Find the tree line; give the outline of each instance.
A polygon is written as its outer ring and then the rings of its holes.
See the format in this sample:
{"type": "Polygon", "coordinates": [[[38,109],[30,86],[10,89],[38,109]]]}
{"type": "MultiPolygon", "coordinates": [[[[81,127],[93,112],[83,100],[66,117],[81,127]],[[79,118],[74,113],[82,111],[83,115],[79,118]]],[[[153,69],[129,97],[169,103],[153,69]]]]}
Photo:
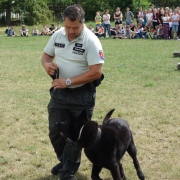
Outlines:
{"type": "Polygon", "coordinates": [[[115,11],[116,7],[120,7],[122,12],[124,13],[126,9],[126,7],[130,7],[132,12],[136,13],[138,9],[138,7],[142,7],[144,9],[148,9],[149,5],[152,4],[156,7],[167,7],[165,6],[172,7],[172,8],[180,5],[180,0],[125,0],[127,1],[121,0],[66,0],[0,0],[0,13],[4,12],[5,11],[6,12],[6,16],[4,18],[4,24],[10,25],[11,23],[11,13],[18,13],[19,15],[19,19],[20,23],[24,23],[28,25],[42,24],[47,22],[50,20],[57,20],[61,18],[63,12],[66,7],[72,4],[80,4],[83,8],[86,14],[86,20],[94,20],[95,15],[97,11],[99,11],[103,14],[105,9],[109,9],[110,14],[114,15],[113,14],[115,11]]]}

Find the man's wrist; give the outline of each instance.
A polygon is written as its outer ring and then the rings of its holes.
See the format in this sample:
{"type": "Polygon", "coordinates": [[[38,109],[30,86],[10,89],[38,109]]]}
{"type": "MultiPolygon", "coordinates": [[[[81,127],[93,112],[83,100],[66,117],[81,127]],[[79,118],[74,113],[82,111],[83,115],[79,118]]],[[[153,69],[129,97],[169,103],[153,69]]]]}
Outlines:
{"type": "Polygon", "coordinates": [[[68,79],[67,77],[66,82],[67,87],[70,87],[71,85],[71,81],[69,77],[68,79]]]}

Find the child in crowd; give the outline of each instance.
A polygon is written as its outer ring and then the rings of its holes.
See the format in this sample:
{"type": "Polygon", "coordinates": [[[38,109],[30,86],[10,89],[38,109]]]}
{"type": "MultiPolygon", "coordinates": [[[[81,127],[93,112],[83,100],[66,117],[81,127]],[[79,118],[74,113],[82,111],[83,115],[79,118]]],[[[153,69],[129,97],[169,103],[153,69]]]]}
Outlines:
{"type": "Polygon", "coordinates": [[[51,36],[55,31],[54,23],[53,25],[52,23],[49,29],[49,31],[47,35],[50,35],[51,36]]]}
{"type": "Polygon", "coordinates": [[[94,33],[95,30],[94,29],[92,26],[92,24],[89,25],[89,30],[94,33]]]}
{"type": "Polygon", "coordinates": [[[149,31],[148,26],[145,26],[141,32],[142,32],[142,37],[146,39],[148,39],[148,35],[149,31]]]}
{"type": "Polygon", "coordinates": [[[154,35],[156,34],[156,30],[152,27],[150,27],[150,30],[148,34],[148,38],[150,39],[154,39],[154,35]]]}
{"type": "Polygon", "coordinates": [[[137,29],[137,38],[142,38],[142,33],[143,29],[141,24],[138,24],[137,29]]]}
{"type": "Polygon", "coordinates": [[[57,23],[57,28],[56,26],[55,31],[59,30],[61,28],[61,24],[59,23],[57,23]]]}
{"type": "Polygon", "coordinates": [[[41,35],[48,35],[49,31],[49,29],[47,25],[44,25],[42,31],[41,30],[41,35]]]}
{"type": "Polygon", "coordinates": [[[102,17],[100,16],[100,12],[98,12],[100,11],[96,12],[95,21],[96,26],[100,26],[101,25],[102,17]]]}
{"type": "Polygon", "coordinates": [[[96,26],[95,31],[94,29],[94,33],[98,38],[102,36],[105,37],[104,30],[105,29],[101,26],[96,26]]]}
{"type": "Polygon", "coordinates": [[[162,24],[159,24],[157,31],[157,39],[164,39],[163,33],[163,29],[162,24]]]}
{"type": "Polygon", "coordinates": [[[14,28],[15,27],[11,26],[8,31],[7,34],[7,36],[11,36],[12,37],[17,36],[14,30],[14,28]]]}
{"type": "Polygon", "coordinates": [[[133,38],[132,37],[132,30],[131,30],[129,25],[126,26],[125,36],[129,39],[133,38]]]}
{"type": "Polygon", "coordinates": [[[118,35],[117,34],[117,31],[115,27],[111,26],[110,27],[111,35],[114,36],[118,35]]]}
{"type": "Polygon", "coordinates": [[[37,27],[34,27],[34,28],[31,34],[33,35],[31,36],[35,36],[39,35],[39,31],[37,27]]]}
{"type": "Polygon", "coordinates": [[[28,34],[28,28],[27,30],[25,25],[22,25],[22,27],[20,31],[22,37],[26,36],[27,38],[28,34]]]}

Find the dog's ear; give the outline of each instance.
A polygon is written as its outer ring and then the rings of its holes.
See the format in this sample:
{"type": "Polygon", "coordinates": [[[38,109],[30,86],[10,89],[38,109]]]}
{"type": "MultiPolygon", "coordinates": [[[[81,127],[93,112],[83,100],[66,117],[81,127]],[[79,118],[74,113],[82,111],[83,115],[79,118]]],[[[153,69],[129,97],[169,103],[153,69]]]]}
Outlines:
{"type": "Polygon", "coordinates": [[[105,125],[110,118],[115,109],[113,109],[107,113],[103,121],[103,125],[104,123],[105,125]]]}

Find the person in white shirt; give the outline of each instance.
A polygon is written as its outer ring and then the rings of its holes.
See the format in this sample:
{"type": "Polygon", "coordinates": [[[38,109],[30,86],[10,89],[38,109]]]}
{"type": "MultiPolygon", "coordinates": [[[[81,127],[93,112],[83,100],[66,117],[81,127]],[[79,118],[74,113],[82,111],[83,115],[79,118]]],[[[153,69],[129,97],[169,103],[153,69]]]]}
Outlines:
{"type": "Polygon", "coordinates": [[[105,11],[105,15],[104,13],[103,18],[104,30],[105,36],[103,37],[106,37],[106,31],[108,31],[109,38],[110,36],[111,38],[110,24],[110,16],[109,11],[107,8],[105,11]]]}
{"type": "Polygon", "coordinates": [[[147,14],[146,15],[146,23],[147,21],[146,26],[151,27],[152,25],[153,16],[152,11],[153,10],[149,9],[147,14]]]}
{"type": "Polygon", "coordinates": [[[162,16],[163,26],[163,33],[164,39],[169,39],[171,35],[170,34],[170,27],[169,23],[170,21],[170,17],[168,12],[165,12],[164,16],[162,16]]]}
{"type": "Polygon", "coordinates": [[[54,78],[50,90],[51,99],[48,106],[49,122],[49,137],[50,139],[57,157],[60,162],[50,170],[53,175],[59,175],[61,180],[75,180],[74,174],[76,173],[79,167],[81,159],[81,147],[76,145],[72,142],[61,136],[56,123],[68,123],[70,116],[70,112],[71,112],[78,116],[86,108],[90,120],[92,116],[95,104],[96,88],[100,83],[102,75],[102,65],[104,62],[104,58],[102,46],[99,40],[94,33],[89,30],[84,24],[84,20],[85,12],[79,5],[75,4],[66,8],[63,14],[64,26],[52,35],[44,50],[41,61],[44,68],[47,74],[54,78]]]}
{"type": "Polygon", "coordinates": [[[172,22],[172,27],[173,39],[177,39],[177,36],[179,24],[180,17],[177,13],[178,11],[179,10],[175,9],[173,14],[170,19],[172,22]]]}

